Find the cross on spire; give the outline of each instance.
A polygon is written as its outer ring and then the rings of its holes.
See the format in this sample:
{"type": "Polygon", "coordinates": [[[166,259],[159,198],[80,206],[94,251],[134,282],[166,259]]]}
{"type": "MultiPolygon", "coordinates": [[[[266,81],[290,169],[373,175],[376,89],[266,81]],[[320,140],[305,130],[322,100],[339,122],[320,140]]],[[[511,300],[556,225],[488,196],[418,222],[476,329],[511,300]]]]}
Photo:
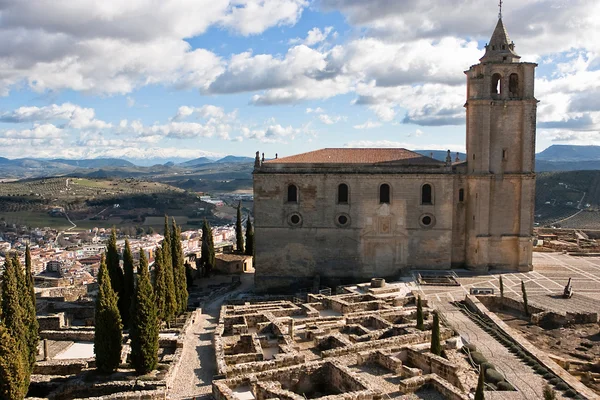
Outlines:
{"type": "Polygon", "coordinates": [[[503,0],[499,0],[499,13],[498,18],[501,19],[502,19],[502,10],[503,0]]]}

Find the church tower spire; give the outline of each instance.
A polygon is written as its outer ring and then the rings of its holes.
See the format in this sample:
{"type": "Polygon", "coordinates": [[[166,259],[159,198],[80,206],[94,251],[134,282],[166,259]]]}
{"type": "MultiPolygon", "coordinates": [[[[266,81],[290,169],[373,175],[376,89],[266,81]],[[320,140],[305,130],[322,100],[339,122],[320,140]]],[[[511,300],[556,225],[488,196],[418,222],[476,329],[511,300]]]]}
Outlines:
{"type": "Polygon", "coordinates": [[[534,96],[535,69],[538,64],[521,62],[509,37],[500,13],[496,26],[479,64],[472,66],[467,72],[467,101],[465,105],[467,112],[467,176],[468,186],[467,215],[467,247],[466,266],[475,269],[485,269],[492,267],[523,271],[531,270],[535,182],[535,146],[537,101],[534,96]]]}

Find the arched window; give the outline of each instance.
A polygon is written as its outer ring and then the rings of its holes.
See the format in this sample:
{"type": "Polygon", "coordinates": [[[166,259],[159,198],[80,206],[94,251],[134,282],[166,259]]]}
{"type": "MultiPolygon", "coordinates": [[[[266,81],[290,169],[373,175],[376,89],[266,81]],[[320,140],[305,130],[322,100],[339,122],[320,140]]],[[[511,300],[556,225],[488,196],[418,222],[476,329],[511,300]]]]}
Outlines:
{"type": "Polygon", "coordinates": [[[290,202],[294,202],[294,203],[298,202],[298,191],[296,186],[292,184],[289,184],[287,190],[287,201],[290,202]]]}
{"type": "Polygon", "coordinates": [[[387,184],[382,184],[379,189],[379,199],[381,204],[389,204],[390,202],[390,186],[387,184]]]}
{"type": "Polygon", "coordinates": [[[340,184],[338,187],[338,203],[341,204],[347,204],[349,201],[349,194],[348,185],[344,184],[340,184]]]}
{"type": "Polygon", "coordinates": [[[492,77],[491,84],[491,93],[492,95],[496,94],[500,94],[502,93],[502,89],[501,84],[502,78],[500,74],[499,73],[495,73],[492,77]]]}
{"type": "Polygon", "coordinates": [[[424,204],[432,204],[432,186],[429,184],[424,184],[421,189],[421,203],[424,204]]]}
{"type": "Polygon", "coordinates": [[[510,97],[518,97],[519,95],[519,78],[518,74],[514,73],[509,76],[509,91],[510,97]]]}
{"type": "Polygon", "coordinates": [[[462,189],[459,189],[459,202],[463,202],[464,200],[464,189],[460,188],[462,189]]]}

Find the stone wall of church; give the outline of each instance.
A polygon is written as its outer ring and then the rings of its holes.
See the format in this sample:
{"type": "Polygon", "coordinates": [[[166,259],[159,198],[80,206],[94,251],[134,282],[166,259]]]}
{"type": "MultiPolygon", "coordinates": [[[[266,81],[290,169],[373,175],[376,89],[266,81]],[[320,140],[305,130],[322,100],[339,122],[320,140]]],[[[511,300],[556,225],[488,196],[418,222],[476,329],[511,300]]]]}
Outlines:
{"type": "Polygon", "coordinates": [[[453,247],[453,222],[456,204],[455,181],[457,176],[450,173],[425,174],[293,173],[288,174],[262,171],[254,174],[254,202],[256,253],[256,286],[258,290],[312,287],[317,274],[322,285],[332,286],[354,280],[398,276],[403,269],[445,269],[451,267],[453,247]],[[433,204],[421,204],[421,188],[426,183],[433,187],[433,204]],[[338,184],[349,185],[349,204],[338,204],[338,184]],[[381,184],[388,184],[391,189],[389,204],[380,204],[379,192],[381,184]],[[295,185],[298,189],[298,203],[287,202],[287,185],[295,185]],[[341,224],[339,216],[344,216],[348,222],[341,224]],[[430,224],[426,225],[424,219],[430,217],[430,224]]]}

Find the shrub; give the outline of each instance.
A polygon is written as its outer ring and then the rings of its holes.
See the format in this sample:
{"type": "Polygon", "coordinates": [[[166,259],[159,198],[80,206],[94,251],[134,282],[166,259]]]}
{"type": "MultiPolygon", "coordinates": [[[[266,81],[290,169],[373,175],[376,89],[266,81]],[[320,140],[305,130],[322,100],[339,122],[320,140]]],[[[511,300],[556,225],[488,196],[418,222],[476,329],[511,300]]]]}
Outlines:
{"type": "Polygon", "coordinates": [[[465,351],[467,350],[471,352],[476,352],[477,350],[476,346],[474,344],[468,343],[463,346],[463,350],[465,351]]]}
{"type": "Polygon", "coordinates": [[[486,382],[488,382],[496,384],[504,380],[504,378],[501,373],[493,369],[489,369],[485,370],[485,378],[486,382]]]}
{"type": "Polygon", "coordinates": [[[471,353],[471,357],[473,361],[475,364],[480,365],[488,361],[487,360],[480,352],[476,351],[471,353]]]}
{"type": "Polygon", "coordinates": [[[498,388],[498,390],[505,391],[515,391],[516,389],[509,383],[505,381],[501,381],[503,382],[499,382],[497,386],[498,388]]]}
{"type": "Polygon", "coordinates": [[[557,385],[560,381],[560,379],[556,377],[554,377],[549,380],[549,383],[553,385],[557,385]]]}
{"type": "Polygon", "coordinates": [[[481,364],[481,366],[484,370],[493,369],[495,370],[495,368],[493,364],[489,362],[485,362],[481,364]]]}
{"type": "Polygon", "coordinates": [[[556,383],[556,388],[560,390],[565,390],[569,389],[569,386],[565,383],[561,381],[557,384],[556,383]]]}
{"type": "Polygon", "coordinates": [[[571,398],[573,398],[577,396],[577,394],[573,389],[569,389],[565,392],[565,396],[571,398]]]}

